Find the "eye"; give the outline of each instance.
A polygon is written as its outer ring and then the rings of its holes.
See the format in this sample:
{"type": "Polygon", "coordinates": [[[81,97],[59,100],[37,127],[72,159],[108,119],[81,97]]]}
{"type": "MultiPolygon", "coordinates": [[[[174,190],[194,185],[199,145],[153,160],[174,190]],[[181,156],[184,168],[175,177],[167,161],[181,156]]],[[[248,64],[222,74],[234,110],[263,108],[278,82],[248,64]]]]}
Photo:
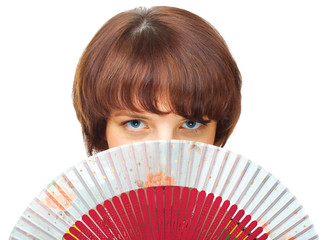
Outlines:
{"type": "Polygon", "coordinates": [[[141,129],[146,127],[146,125],[143,121],[135,119],[124,123],[124,126],[125,124],[127,128],[134,129],[141,129]]]}
{"type": "Polygon", "coordinates": [[[185,122],[182,126],[183,128],[192,129],[196,129],[200,127],[201,125],[201,123],[195,121],[189,120],[185,122]]]}

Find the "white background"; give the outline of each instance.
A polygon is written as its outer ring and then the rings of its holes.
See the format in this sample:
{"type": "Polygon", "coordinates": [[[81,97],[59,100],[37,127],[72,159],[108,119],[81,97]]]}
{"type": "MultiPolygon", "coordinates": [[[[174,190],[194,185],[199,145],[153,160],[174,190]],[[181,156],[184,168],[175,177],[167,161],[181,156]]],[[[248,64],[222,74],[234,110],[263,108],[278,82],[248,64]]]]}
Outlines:
{"type": "Polygon", "coordinates": [[[71,99],[71,90],[76,65],[82,52],[95,33],[109,18],[122,11],[139,6],[168,5],[184,8],[198,14],[214,25],[225,39],[238,64],[243,77],[242,100],[242,115],[235,131],[225,147],[256,162],[268,170],[291,190],[304,207],[322,239],[327,239],[327,203],[328,181],[327,172],[328,100],[327,94],[328,68],[328,7],[324,1],[214,1],[141,1],[60,1],[30,1],[4,1],[0,3],[0,115],[0,147],[1,151],[0,176],[0,220],[1,238],[7,238],[19,217],[32,199],[54,178],[68,168],[86,157],[79,124],[76,119],[71,99]]]}

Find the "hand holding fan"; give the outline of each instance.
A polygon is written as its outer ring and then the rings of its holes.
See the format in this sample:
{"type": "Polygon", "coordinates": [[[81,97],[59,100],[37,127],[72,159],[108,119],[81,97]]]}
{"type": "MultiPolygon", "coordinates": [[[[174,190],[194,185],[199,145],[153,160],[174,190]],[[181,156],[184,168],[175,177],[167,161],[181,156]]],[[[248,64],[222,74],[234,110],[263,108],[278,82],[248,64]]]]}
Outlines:
{"type": "Polygon", "coordinates": [[[288,189],[268,172],[253,162],[227,150],[210,145],[184,141],[172,140],[137,143],[114,148],[97,154],[71,168],[63,173],[45,188],[31,203],[20,218],[11,234],[10,239],[102,239],[245,239],[272,239],[276,240],[299,239],[309,240],[319,239],[312,224],[302,207],[288,189]]]}

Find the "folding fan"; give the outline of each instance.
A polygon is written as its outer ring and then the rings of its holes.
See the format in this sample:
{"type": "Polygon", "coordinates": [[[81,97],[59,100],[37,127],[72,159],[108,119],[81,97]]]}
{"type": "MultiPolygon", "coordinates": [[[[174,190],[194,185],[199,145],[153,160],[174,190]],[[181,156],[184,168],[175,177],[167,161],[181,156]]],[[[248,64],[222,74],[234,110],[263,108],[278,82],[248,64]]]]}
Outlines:
{"type": "Polygon", "coordinates": [[[311,222],[300,204],[287,188],[268,172],[253,162],[225,149],[206,144],[186,141],[171,140],[169,141],[156,141],[137,143],[113,148],[97,154],[71,168],[52,181],[30,204],[18,221],[11,234],[10,239],[64,239],[68,240],[121,239],[178,239],[263,240],[267,239],[278,240],[296,239],[311,240],[319,239],[311,222]]]}

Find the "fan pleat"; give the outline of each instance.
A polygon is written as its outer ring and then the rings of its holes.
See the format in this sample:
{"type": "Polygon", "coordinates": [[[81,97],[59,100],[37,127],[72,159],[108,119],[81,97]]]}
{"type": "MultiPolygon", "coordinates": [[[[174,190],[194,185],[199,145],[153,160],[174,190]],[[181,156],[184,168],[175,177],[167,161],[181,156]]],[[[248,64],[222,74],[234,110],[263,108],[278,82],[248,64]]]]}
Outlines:
{"type": "MultiPolygon", "coordinates": [[[[294,239],[299,239],[297,238],[301,237],[305,235],[308,235],[309,232],[314,229],[313,225],[310,225],[310,226],[304,229],[304,230],[293,236],[294,239]]],[[[317,239],[319,238],[317,234],[316,236],[314,236],[310,238],[307,239],[311,240],[317,239]]],[[[305,237],[306,239],[306,236],[305,237]]]]}
{"type": "Polygon", "coordinates": [[[250,164],[249,160],[248,162],[247,160],[246,164],[239,177],[235,184],[235,185],[230,193],[229,197],[228,198],[228,199],[232,199],[232,198],[236,192],[238,187],[239,187],[241,183],[244,178],[248,168],[250,164]]]}
{"type": "Polygon", "coordinates": [[[16,227],[16,231],[17,230],[21,233],[28,236],[32,239],[47,239],[51,240],[52,239],[56,240],[56,238],[54,238],[52,234],[56,234],[55,230],[49,233],[41,227],[33,222],[27,217],[23,216],[22,218],[21,216],[20,223],[21,221],[20,227],[16,227]],[[33,230],[33,234],[30,234],[31,230],[33,230]]]}
{"type": "MultiPolygon", "coordinates": [[[[214,169],[219,169],[219,170],[218,174],[214,174],[216,175],[216,177],[213,187],[211,191],[212,193],[216,192],[217,187],[219,186],[219,182],[220,180],[226,165],[228,157],[230,153],[231,152],[226,152],[223,159],[223,161],[220,165],[220,162],[218,161],[215,163],[219,164],[219,168],[218,168],[215,166],[214,165],[214,169]]],[[[218,195],[220,196],[219,193],[218,195]]]]}
{"type": "MultiPolygon", "coordinates": [[[[301,219],[294,224],[283,231],[277,236],[276,235],[275,239],[279,239],[280,238],[288,233],[296,227],[305,221],[308,217],[306,215],[305,217],[301,219]]],[[[279,224],[275,227],[278,227],[282,225],[283,224],[279,224]]],[[[288,217],[286,220],[285,218],[283,222],[287,221],[288,217]]],[[[295,210],[298,211],[299,211],[299,209],[295,210]]],[[[294,213],[292,215],[296,213],[294,211],[294,213]]]]}
{"type": "MultiPolygon", "coordinates": [[[[107,189],[112,197],[113,196],[116,195],[115,194],[111,184],[108,179],[109,179],[106,173],[105,169],[106,165],[102,163],[97,155],[94,158],[96,162],[96,164],[97,168],[95,167],[92,170],[97,174],[94,174],[97,178],[98,183],[102,186],[101,188],[105,193],[107,189]],[[97,169],[98,167],[99,171],[97,171],[97,169]]],[[[108,194],[107,195],[108,197],[108,194]]]]}
{"type": "Polygon", "coordinates": [[[257,204],[254,208],[250,213],[250,215],[254,216],[255,214],[262,205],[263,207],[263,204],[269,197],[274,191],[278,185],[279,183],[279,181],[277,181],[267,192],[257,204]]]}
{"type": "MultiPolygon", "coordinates": [[[[213,175],[212,172],[213,171],[215,162],[217,162],[217,157],[219,150],[217,149],[210,149],[206,148],[208,149],[209,156],[212,156],[210,163],[210,165],[205,170],[203,174],[204,175],[206,174],[204,181],[203,187],[200,189],[205,191],[208,187],[209,182],[213,175]],[[213,151],[213,154],[210,154],[211,150],[213,151]]],[[[205,161],[205,162],[209,161],[209,157],[204,156],[206,160],[205,161]]]]}
{"type": "MultiPolygon", "coordinates": [[[[107,152],[106,156],[107,158],[107,162],[108,160],[111,168],[111,172],[114,176],[115,181],[116,179],[117,188],[119,189],[115,189],[120,191],[118,192],[126,192],[123,189],[120,179],[118,174],[123,172],[121,171],[122,170],[117,168],[119,167],[121,168],[120,164],[119,166],[115,166],[114,162],[112,158],[112,154],[109,152],[107,152]]],[[[116,160],[120,163],[122,162],[120,160],[116,160]]]]}
{"type": "Polygon", "coordinates": [[[101,194],[99,194],[98,190],[97,192],[95,187],[93,187],[91,177],[85,168],[85,163],[81,164],[79,170],[77,168],[73,168],[75,175],[78,179],[80,184],[83,186],[80,188],[84,190],[82,191],[86,191],[86,194],[83,194],[83,196],[86,195],[88,196],[88,200],[90,201],[87,201],[89,210],[91,208],[92,208],[97,205],[97,198],[104,200],[104,199],[101,198],[101,194]]]}
{"type": "Polygon", "coordinates": [[[28,232],[27,232],[23,230],[19,227],[14,227],[13,233],[10,238],[11,240],[16,239],[24,239],[29,240],[34,239],[38,240],[39,238],[37,236],[33,236],[33,234],[29,235],[28,232]]]}

